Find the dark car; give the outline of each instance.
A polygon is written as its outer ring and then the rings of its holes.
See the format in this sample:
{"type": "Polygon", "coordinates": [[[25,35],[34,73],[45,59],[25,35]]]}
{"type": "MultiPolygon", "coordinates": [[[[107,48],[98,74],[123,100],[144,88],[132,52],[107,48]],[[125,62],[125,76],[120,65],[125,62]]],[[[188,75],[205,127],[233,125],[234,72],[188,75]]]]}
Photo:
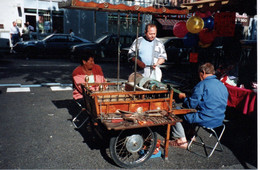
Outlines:
{"type": "MultiPolygon", "coordinates": [[[[111,34],[109,35],[104,35],[99,38],[93,42],[91,43],[85,43],[73,46],[71,49],[71,56],[75,59],[77,59],[82,55],[88,51],[91,51],[96,54],[96,59],[94,60],[107,61],[112,61],[117,60],[118,54],[118,36],[115,34],[111,34]]],[[[135,38],[135,35],[120,35],[119,41],[120,43],[120,49],[127,48],[125,47],[130,47],[135,38]]]]}
{"type": "Polygon", "coordinates": [[[76,36],[72,36],[68,34],[52,34],[41,40],[27,41],[19,42],[13,47],[14,51],[19,54],[22,53],[24,56],[29,57],[34,57],[38,55],[64,55],[69,56],[70,52],[71,46],[83,43],[89,43],[91,42],[87,40],[76,36]]]}
{"type": "Polygon", "coordinates": [[[161,37],[163,38],[159,38],[163,43],[164,44],[167,55],[167,59],[166,63],[179,63],[188,61],[189,57],[190,48],[185,47],[184,43],[183,42],[183,38],[171,37],[161,37]]]}
{"type": "Polygon", "coordinates": [[[9,40],[8,38],[0,38],[0,57],[3,55],[10,53],[10,49],[9,40]]]}

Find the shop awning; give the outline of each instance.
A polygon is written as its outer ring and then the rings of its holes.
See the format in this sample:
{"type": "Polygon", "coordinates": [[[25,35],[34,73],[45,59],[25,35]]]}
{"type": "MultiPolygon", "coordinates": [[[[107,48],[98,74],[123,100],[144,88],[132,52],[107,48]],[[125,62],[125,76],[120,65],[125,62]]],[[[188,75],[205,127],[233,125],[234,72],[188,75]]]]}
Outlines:
{"type": "Polygon", "coordinates": [[[222,11],[237,12],[241,14],[246,13],[249,15],[256,15],[257,7],[257,1],[255,0],[199,0],[189,3],[185,3],[181,4],[181,8],[182,7],[188,8],[189,12],[194,12],[198,11],[202,12],[211,11],[211,12],[222,11]]]}
{"type": "Polygon", "coordinates": [[[174,25],[178,22],[179,22],[179,20],[171,19],[157,18],[155,19],[161,24],[163,29],[166,30],[173,30],[174,25]]]}
{"type": "Polygon", "coordinates": [[[214,12],[220,9],[222,5],[228,4],[229,0],[199,0],[201,1],[197,1],[189,3],[184,3],[180,6],[188,8],[190,12],[195,12],[199,10],[199,11],[204,12],[209,11],[214,12]]]}
{"type": "Polygon", "coordinates": [[[189,13],[187,9],[173,9],[168,6],[164,5],[164,3],[160,4],[159,2],[155,4],[153,1],[149,1],[131,0],[120,0],[114,1],[94,0],[69,0],[65,1],[59,2],[59,8],[68,8],[79,9],[92,10],[99,11],[114,12],[135,13],[159,14],[180,14],[184,15],[189,13]]]}

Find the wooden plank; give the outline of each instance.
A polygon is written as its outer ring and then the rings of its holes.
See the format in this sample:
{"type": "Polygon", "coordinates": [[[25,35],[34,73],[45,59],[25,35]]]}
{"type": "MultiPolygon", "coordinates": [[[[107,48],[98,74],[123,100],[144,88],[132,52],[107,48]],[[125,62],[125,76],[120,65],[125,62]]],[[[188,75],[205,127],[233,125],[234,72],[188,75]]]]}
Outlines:
{"type": "Polygon", "coordinates": [[[182,114],[193,113],[198,111],[195,109],[174,109],[173,111],[172,109],[172,113],[176,115],[182,114]]]}

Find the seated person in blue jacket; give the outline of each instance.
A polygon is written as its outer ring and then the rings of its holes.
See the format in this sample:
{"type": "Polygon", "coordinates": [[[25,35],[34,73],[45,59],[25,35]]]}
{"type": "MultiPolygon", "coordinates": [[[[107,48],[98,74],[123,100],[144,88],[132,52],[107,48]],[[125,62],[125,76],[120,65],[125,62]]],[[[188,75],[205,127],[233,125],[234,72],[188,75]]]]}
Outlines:
{"type": "MultiPolygon", "coordinates": [[[[201,81],[194,87],[191,97],[186,97],[186,93],[180,93],[179,96],[180,99],[184,99],[183,104],[184,107],[196,109],[198,112],[187,114],[183,116],[183,123],[194,124],[207,127],[214,128],[222,125],[225,116],[225,112],[227,104],[228,97],[228,93],[227,89],[223,83],[218,80],[215,74],[214,66],[210,63],[205,63],[199,67],[198,71],[199,75],[201,81]]],[[[181,148],[186,149],[188,145],[184,129],[181,123],[179,122],[174,126],[172,126],[173,130],[172,134],[174,139],[170,141],[170,145],[181,148]]]]}

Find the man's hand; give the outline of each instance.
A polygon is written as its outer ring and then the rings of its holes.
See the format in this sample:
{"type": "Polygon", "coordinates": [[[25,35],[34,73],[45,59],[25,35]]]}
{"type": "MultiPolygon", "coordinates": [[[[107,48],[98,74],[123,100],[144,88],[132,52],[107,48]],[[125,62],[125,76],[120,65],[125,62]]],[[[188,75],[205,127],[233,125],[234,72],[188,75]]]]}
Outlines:
{"type": "Polygon", "coordinates": [[[154,64],[153,64],[152,68],[154,69],[158,66],[164,63],[165,61],[165,59],[163,58],[159,58],[157,62],[154,64]]]}
{"type": "Polygon", "coordinates": [[[179,98],[182,99],[186,98],[186,94],[184,93],[179,93],[179,98]]]}
{"type": "Polygon", "coordinates": [[[154,64],[152,67],[154,70],[156,68],[158,64],[154,64]]]}
{"type": "MultiPolygon", "coordinates": [[[[143,62],[138,59],[137,60],[137,64],[140,68],[144,69],[146,66],[143,62]]],[[[133,56],[132,61],[135,62],[135,57],[134,58],[133,56]]]]}

